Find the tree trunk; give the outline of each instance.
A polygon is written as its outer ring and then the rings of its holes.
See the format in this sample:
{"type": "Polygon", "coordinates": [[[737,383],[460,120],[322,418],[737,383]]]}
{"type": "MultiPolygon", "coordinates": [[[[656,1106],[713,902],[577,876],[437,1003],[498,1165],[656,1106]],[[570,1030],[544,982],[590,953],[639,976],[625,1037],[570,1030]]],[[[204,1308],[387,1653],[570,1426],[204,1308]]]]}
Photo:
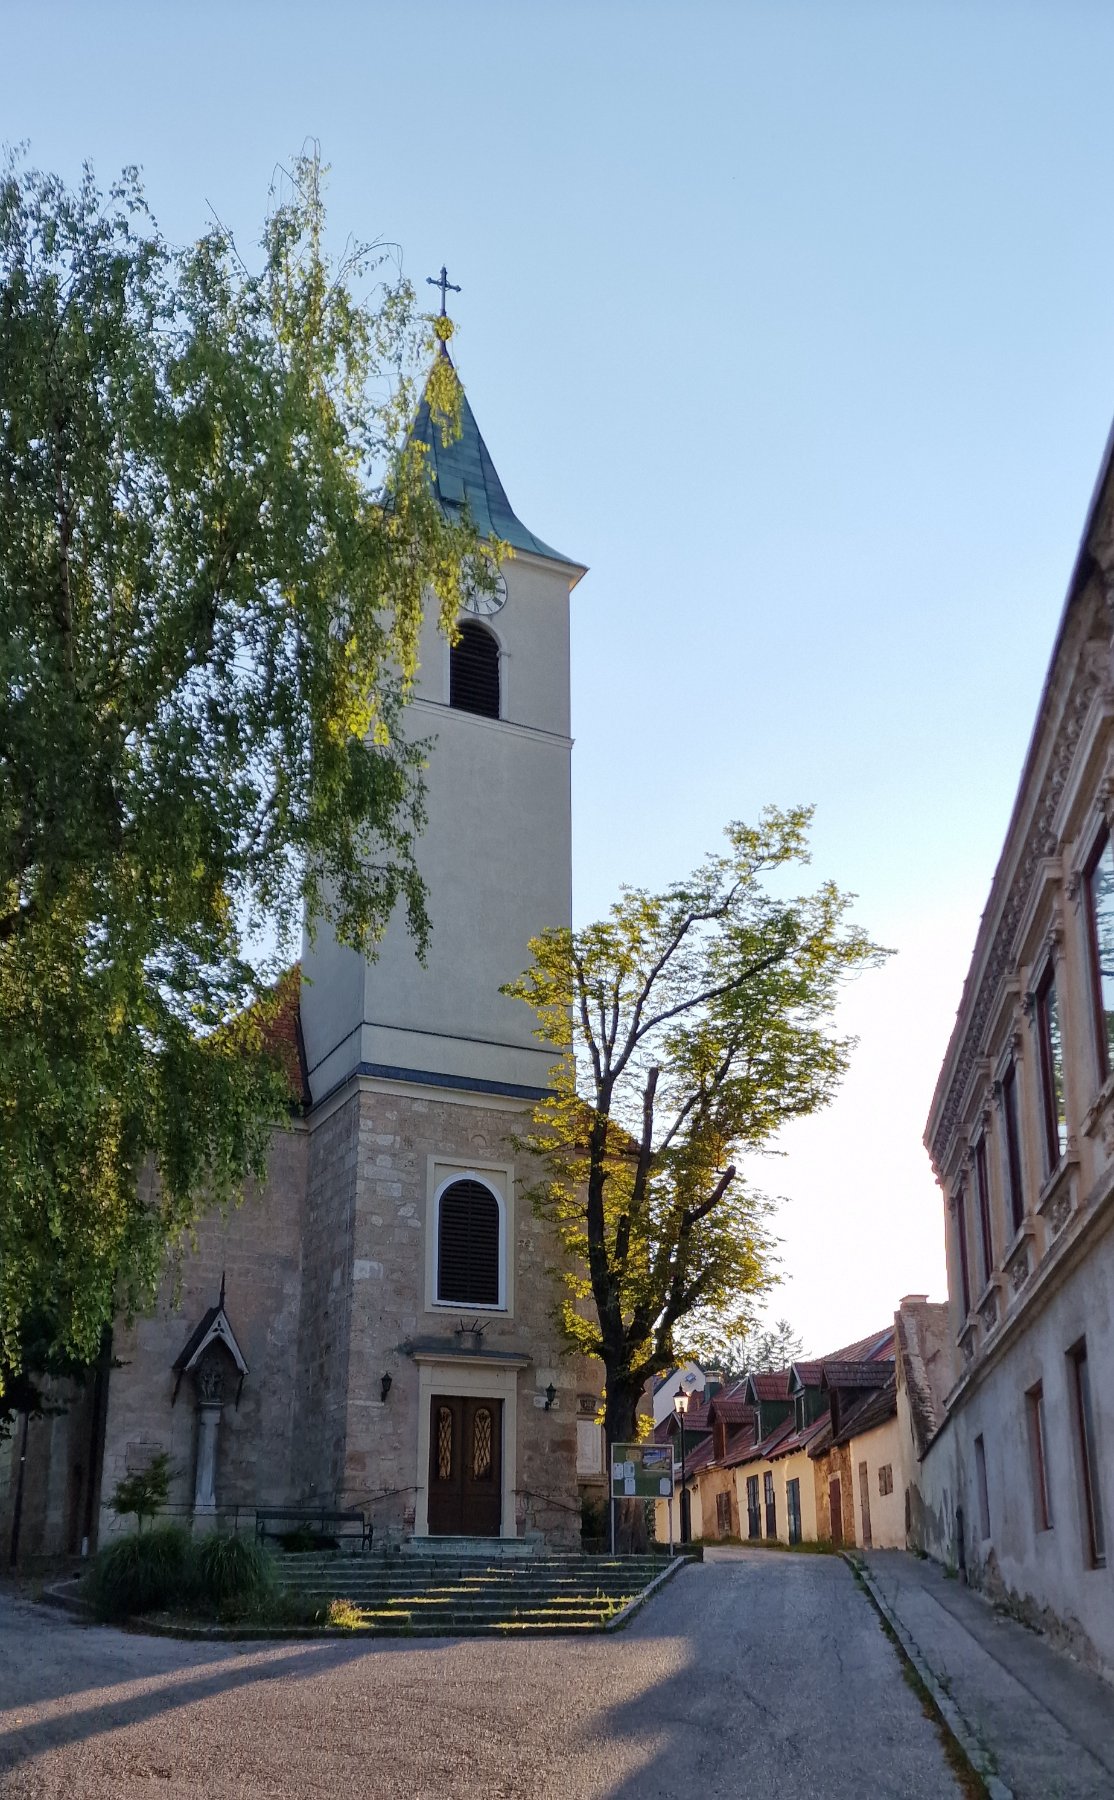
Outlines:
{"type": "MultiPolygon", "coordinates": [[[[613,1444],[634,1443],[638,1439],[637,1412],[640,1390],[624,1383],[621,1377],[612,1379],[611,1371],[607,1370],[605,1409],[604,1415],[608,1478],[610,1484],[613,1444]]],[[[640,1499],[615,1501],[615,1549],[620,1554],[642,1553],[648,1548],[647,1502],[640,1499]]]]}

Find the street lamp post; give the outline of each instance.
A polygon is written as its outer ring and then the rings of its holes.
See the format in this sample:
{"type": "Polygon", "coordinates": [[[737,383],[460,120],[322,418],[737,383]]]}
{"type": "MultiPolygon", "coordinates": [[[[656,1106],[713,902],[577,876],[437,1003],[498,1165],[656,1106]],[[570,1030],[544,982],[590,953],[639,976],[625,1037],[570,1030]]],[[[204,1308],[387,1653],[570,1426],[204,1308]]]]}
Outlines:
{"type": "Polygon", "coordinates": [[[682,1545],[689,1543],[690,1534],[689,1498],[687,1488],[686,1471],[685,1417],[690,1399],[686,1392],[680,1391],[674,1396],[674,1407],[679,1420],[681,1460],[681,1485],[680,1540],[682,1545]]]}

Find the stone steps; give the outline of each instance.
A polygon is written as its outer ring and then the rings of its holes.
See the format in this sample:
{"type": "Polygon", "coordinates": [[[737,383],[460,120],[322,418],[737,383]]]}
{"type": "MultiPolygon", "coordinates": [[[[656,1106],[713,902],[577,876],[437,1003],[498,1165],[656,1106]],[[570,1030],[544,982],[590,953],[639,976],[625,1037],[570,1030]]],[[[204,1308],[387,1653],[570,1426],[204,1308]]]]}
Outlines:
{"type": "Polygon", "coordinates": [[[285,1588],[310,1602],[345,1601],[360,1614],[358,1629],[372,1632],[435,1635],[477,1635],[523,1631],[598,1631],[670,1566],[663,1559],[647,1557],[616,1559],[535,1556],[518,1562],[481,1560],[477,1558],[385,1559],[377,1556],[311,1552],[284,1556],[279,1563],[279,1576],[285,1588]]]}
{"type": "Polygon", "coordinates": [[[669,1557],[575,1557],[533,1557],[504,1561],[487,1557],[401,1557],[374,1552],[357,1553],[338,1550],[303,1550],[276,1555],[280,1568],[337,1568],[338,1564],[352,1564],[358,1568],[376,1568],[414,1573],[449,1573],[453,1570],[480,1570],[517,1579],[553,1570],[583,1571],[588,1570],[663,1570],[669,1557]]]}
{"type": "Polygon", "coordinates": [[[474,1556],[488,1562],[495,1560],[507,1560],[517,1562],[536,1559],[545,1560],[551,1555],[537,1541],[518,1538],[486,1538],[446,1535],[433,1537],[413,1538],[404,1541],[395,1553],[406,1558],[415,1557],[427,1560],[455,1556],[474,1556]]]}
{"type": "Polygon", "coordinates": [[[590,1611],[597,1613],[613,1613],[633,1598],[632,1593],[600,1593],[596,1595],[567,1595],[559,1597],[545,1593],[523,1593],[519,1595],[464,1595],[460,1593],[361,1593],[357,1590],[330,1588],[299,1588],[299,1596],[304,1600],[345,1600],[351,1606],[379,1609],[386,1607],[406,1607],[424,1613],[437,1608],[458,1613],[520,1613],[527,1611],[557,1615],[590,1611]]]}

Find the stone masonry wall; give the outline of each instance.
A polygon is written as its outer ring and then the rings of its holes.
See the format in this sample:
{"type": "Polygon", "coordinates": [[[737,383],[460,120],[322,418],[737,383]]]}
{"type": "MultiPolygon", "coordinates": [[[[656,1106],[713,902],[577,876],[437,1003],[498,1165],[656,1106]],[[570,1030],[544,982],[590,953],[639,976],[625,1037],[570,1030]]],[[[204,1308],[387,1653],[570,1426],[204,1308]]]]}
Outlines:
{"type": "Polygon", "coordinates": [[[303,1298],[299,1337],[295,1443],[292,1470],[294,1497],[300,1504],[330,1508],[336,1506],[344,1484],[344,1461],[347,1430],[347,1388],[349,1357],[349,1313],[352,1295],[352,1233],[360,1133],[360,1096],[355,1090],[338,1108],[310,1126],[303,1252],[303,1298]]]}
{"type": "Polygon", "coordinates": [[[304,1130],[294,1126],[274,1133],[267,1182],[262,1191],[250,1190],[240,1207],[204,1218],[196,1233],[196,1248],[184,1253],[170,1270],[152,1314],[115,1328],[105,1438],[100,1514],[100,1538],[121,1528],[107,1504],[118,1480],[146,1465],[155,1449],[168,1451],[175,1474],[171,1495],[171,1516],[188,1516],[193,1498],[197,1421],[196,1400],[190,1377],[184,1378],[175,1401],[173,1364],[204,1313],[218,1301],[222,1277],[226,1283],[226,1310],[249,1370],[237,1405],[235,1380],[227,1385],[218,1438],[216,1493],[222,1514],[289,1499],[301,1284],[301,1246],[308,1142],[304,1130]]]}
{"type": "Polygon", "coordinates": [[[415,1339],[441,1339],[451,1356],[462,1310],[427,1306],[426,1244],[431,1160],[483,1172],[484,1163],[515,1163],[512,1203],[513,1313],[484,1315],[486,1348],[524,1354],[530,1359],[517,1380],[516,1520],[519,1532],[541,1532],[550,1542],[576,1542],[579,1534],[576,1457],[577,1390],[600,1385],[579,1360],[567,1356],[555,1321],[557,1252],[547,1227],[535,1217],[522,1192],[531,1173],[511,1147],[509,1134],[523,1125],[523,1113],[492,1105],[367,1089],[319,1127],[312,1137],[302,1364],[311,1377],[305,1394],[325,1427],[300,1429],[295,1480],[307,1496],[331,1486],[330,1503],[361,1506],[372,1514],[378,1536],[408,1533],[413,1528],[418,1477],[419,1369],[406,1347],[415,1339]],[[550,1382],[558,1391],[555,1407],[545,1410],[543,1396],[550,1382]],[[353,1171],[355,1180],[350,1221],[344,1210],[353,1171]],[[382,1398],[383,1375],[392,1377],[387,1399],[382,1398]],[[339,1395],[344,1390],[343,1431],[339,1395]]]}
{"type": "MultiPolygon", "coordinates": [[[[485,1314],[484,1346],[524,1357],[515,1381],[514,1529],[558,1545],[576,1545],[581,1531],[575,1457],[578,1396],[600,1392],[599,1367],[567,1353],[557,1322],[559,1248],[524,1196],[533,1172],[509,1141],[525,1120],[521,1109],[374,1089],[367,1082],[322,1118],[275,1134],[266,1186],[228,1214],[203,1220],[192,1248],[171,1268],[152,1315],[115,1328],[99,1505],[100,1537],[121,1528],[107,1505],[116,1483],[165,1449],[175,1470],[170,1512],[187,1518],[193,1500],[197,1429],[196,1395],[187,1376],[174,1400],[174,1360],[226,1281],[226,1310],[249,1370],[237,1405],[235,1379],[227,1384],[218,1443],[216,1493],[223,1524],[266,1504],[353,1505],[371,1513],[379,1541],[412,1532],[419,1472],[419,1366],[409,1352],[414,1340],[443,1342],[448,1363],[459,1344],[460,1309],[428,1306],[426,1256],[432,1158],[440,1169],[513,1165],[513,1181],[489,1171],[500,1191],[508,1187],[514,1282],[511,1311],[485,1314]],[[547,1410],[544,1393],[551,1383],[557,1399],[547,1410]]],[[[56,1517],[50,1535],[30,1525],[37,1542],[60,1547],[74,1507],[65,1501],[69,1453],[51,1454],[45,1431],[30,1518],[56,1517]]]]}

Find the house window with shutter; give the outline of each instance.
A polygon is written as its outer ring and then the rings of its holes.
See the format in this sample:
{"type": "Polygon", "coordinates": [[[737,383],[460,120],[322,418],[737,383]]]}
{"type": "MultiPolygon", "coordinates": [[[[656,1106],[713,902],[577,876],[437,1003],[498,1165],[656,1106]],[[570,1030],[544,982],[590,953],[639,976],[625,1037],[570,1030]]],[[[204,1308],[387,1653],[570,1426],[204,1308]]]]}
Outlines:
{"type": "Polygon", "coordinates": [[[955,1212],[962,1307],[962,1318],[966,1319],[971,1309],[971,1288],[966,1216],[966,1198],[964,1186],[960,1185],[955,1198],[955,1212]]]}
{"type": "Polygon", "coordinates": [[[1005,1163],[1011,1224],[1015,1232],[1021,1228],[1024,1216],[1024,1196],[1021,1158],[1016,1063],[1011,1061],[1002,1079],[1001,1090],[1002,1109],[1005,1144],[1005,1163]]]}
{"type": "Polygon", "coordinates": [[[981,1283],[984,1288],[990,1283],[994,1267],[994,1258],[991,1217],[989,1179],[987,1162],[986,1139],[983,1135],[978,1141],[975,1152],[975,1186],[978,1211],[980,1266],[981,1283]]]}
{"type": "Polygon", "coordinates": [[[460,636],[450,651],[450,704],[453,708],[495,719],[500,718],[500,655],[498,643],[490,631],[474,621],[465,621],[460,626],[460,636]]]}
{"type": "Polygon", "coordinates": [[[1036,991],[1040,1080],[1046,1154],[1046,1172],[1050,1174],[1058,1167],[1067,1147],[1067,1134],[1064,1087],[1063,1044],[1061,1011],[1054,971],[1050,962],[1036,991]]]}
{"type": "Polygon", "coordinates": [[[1091,979],[1099,1081],[1104,1081],[1110,1073],[1114,1059],[1114,849],[1109,830],[1104,826],[1093,848],[1084,873],[1084,892],[1090,948],[1091,979]]]}
{"type": "Polygon", "coordinates": [[[451,1181],[440,1194],[437,1212],[437,1265],[436,1296],[438,1303],[497,1308],[504,1304],[502,1208],[493,1190],[478,1178],[470,1176],[451,1181]]]}

